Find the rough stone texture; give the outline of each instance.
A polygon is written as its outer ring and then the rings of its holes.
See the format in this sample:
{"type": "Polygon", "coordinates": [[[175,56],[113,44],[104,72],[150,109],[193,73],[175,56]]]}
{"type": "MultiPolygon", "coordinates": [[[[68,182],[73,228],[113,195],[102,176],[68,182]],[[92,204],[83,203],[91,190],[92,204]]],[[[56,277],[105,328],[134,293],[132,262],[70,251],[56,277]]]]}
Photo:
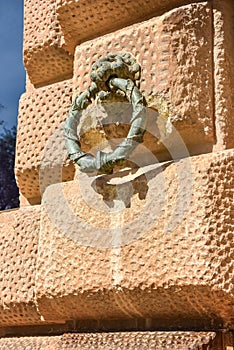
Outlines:
{"type": "MultiPolygon", "coordinates": [[[[179,131],[192,155],[211,151],[214,144],[216,151],[234,147],[233,125],[234,106],[233,66],[234,6],[232,0],[199,2],[183,0],[113,1],[56,0],[40,1],[25,0],[24,60],[27,71],[27,93],[22,96],[20,103],[16,164],[16,174],[21,193],[21,204],[38,204],[45,189],[42,211],[39,251],[38,244],[40,206],[1,213],[0,335],[18,335],[15,326],[26,326],[29,335],[45,331],[44,324],[55,322],[57,327],[69,320],[77,332],[82,322],[99,325],[99,332],[103,324],[128,325],[135,323],[137,331],[141,321],[150,329],[208,329],[234,327],[233,272],[233,194],[234,182],[233,175],[234,161],[233,150],[184,159],[174,163],[169,162],[130,171],[121,169],[115,175],[90,178],[77,172],[77,180],[66,184],[60,182],[73,179],[74,167],[67,161],[61,129],[73,96],[84,90],[89,84],[89,73],[92,62],[108,53],[129,51],[136,56],[143,69],[141,89],[146,96],[148,104],[157,111],[162,120],[160,143],[147,132],[145,143],[150,154],[162,154],[164,161],[164,146],[174,149],[171,130],[172,124],[179,131]],[[67,79],[72,77],[74,48],[79,43],[75,52],[75,69],[73,82],[67,79]],[[188,2],[192,4],[171,10],[188,2]],[[34,325],[34,331],[27,325],[34,325]]],[[[153,349],[233,349],[233,335],[229,340],[223,337],[213,341],[214,333],[170,332],[127,332],[123,332],[66,334],[55,337],[0,338],[0,349],[153,349]]],[[[82,145],[88,150],[91,142],[97,143],[98,137],[92,130],[82,145]]],[[[100,141],[121,135],[112,128],[109,136],[100,137],[100,141]]],[[[186,156],[183,148],[181,153],[171,155],[186,156]]],[[[151,119],[149,130],[156,120],[151,119]]]]}
{"type": "Polygon", "coordinates": [[[0,307],[0,327],[12,325],[23,325],[40,323],[40,316],[36,308],[35,297],[35,274],[37,254],[39,229],[40,208],[38,207],[15,210],[0,213],[0,233],[1,237],[0,242],[0,294],[1,298],[0,307]]]}
{"type": "MultiPolygon", "coordinates": [[[[90,84],[89,75],[91,64],[99,58],[109,53],[115,53],[124,51],[131,52],[137,59],[142,66],[141,90],[147,99],[148,105],[158,110],[161,119],[164,123],[161,134],[161,140],[158,144],[156,139],[152,137],[151,126],[149,126],[149,132],[145,136],[145,142],[153,147],[155,153],[165,151],[164,144],[171,138],[171,124],[178,130],[192,155],[212,150],[212,145],[214,141],[213,114],[213,81],[212,72],[213,68],[212,47],[212,12],[209,3],[205,2],[181,7],[144,22],[136,24],[118,31],[84,43],[76,47],[74,66],[74,89],[77,95],[83,91],[90,84]]],[[[88,137],[92,139],[92,135],[88,137]]]]}
{"type": "Polygon", "coordinates": [[[105,350],[117,350],[121,349],[125,350],[129,349],[150,350],[161,350],[165,349],[170,350],[190,350],[194,349],[199,350],[204,350],[209,349],[218,350],[218,348],[209,348],[216,333],[211,332],[197,332],[199,333],[191,332],[117,332],[115,333],[91,333],[69,334],[65,334],[61,336],[49,337],[32,337],[10,338],[0,339],[0,350],[8,350],[12,349],[23,350],[37,350],[41,349],[48,350],[69,350],[74,349],[81,350],[86,349],[90,350],[94,349],[105,350]]]}
{"type": "Polygon", "coordinates": [[[131,1],[107,0],[99,0],[94,2],[82,0],[56,0],[57,8],[58,20],[64,36],[64,47],[73,54],[76,45],[80,43],[124,27],[130,24],[144,20],[144,19],[153,17],[173,8],[183,5],[189,2],[195,2],[197,1],[175,0],[158,1],[152,0],[137,0],[133,2],[131,1]]]}
{"type": "Polygon", "coordinates": [[[126,332],[121,333],[116,333],[76,334],[68,334],[63,336],[55,349],[101,349],[105,350],[112,349],[116,350],[123,349],[137,349],[141,350],[152,349],[174,349],[178,350],[195,348],[199,349],[211,342],[215,335],[215,333],[210,333],[180,332],[172,332],[168,333],[164,332],[126,332]]]}
{"type": "Polygon", "coordinates": [[[59,23],[57,19],[56,6],[56,1],[54,0],[45,1],[37,0],[25,0],[24,5],[25,12],[24,21],[24,61],[25,67],[32,83],[37,86],[43,85],[70,77],[72,77],[73,57],[61,47],[64,41],[64,40],[59,23]]]}
{"type": "MultiPolygon", "coordinates": [[[[40,167],[52,167],[56,168],[56,163],[59,159],[58,153],[63,145],[60,141],[62,134],[63,127],[62,122],[66,120],[66,115],[71,103],[72,89],[70,80],[37,89],[31,91],[22,95],[20,100],[19,109],[17,138],[16,155],[15,170],[17,182],[22,196],[30,200],[32,204],[39,203],[42,189],[40,189],[39,178],[40,167]],[[57,152],[50,154],[51,146],[55,142],[57,142],[57,152]]],[[[67,162],[65,157],[60,164],[60,177],[56,180],[57,182],[71,180],[74,174],[74,166],[69,162],[67,162]]]]}
{"type": "Polygon", "coordinates": [[[73,57],[75,46],[79,43],[125,26],[162,13],[172,8],[189,2],[188,0],[158,1],[151,0],[147,1],[138,0],[134,2],[126,1],[106,1],[100,0],[94,3],[85,1],[78,1],[50,0],[46,1],[36,0],[25,0],[24,33],[24,61],[26,69],[32,83],[36,86],[41,86],[68,78],[72,76],[72,71],[73,57]]]}
{"type": "Polygon", "coordinates": [[[213,6],[214,10],[214,62],[215,102],[215,122],[217,138],[217,143],[215,149],[218,150],[230,148],[234,148],[234,135],[233,131],[234,119],[234,84],[233,80],[234,72],[234,44],[233,40],[234,34],[234,4],[232,0],[221,1],[219,0],[215,0],[213,6]]]}
{"type": "MultiPolygon", "coordinates": [[[[158,110],[160,117],[156,121],[157,113],[151,113],[145,136],[144,146],[161,160],[169,159],[171,150],[180,149],[172,134],[172,123],[188,146],[188,150],[192,155],[210,150],[214,141],[213,116],[212,56],[211,52],[212,40],[211,10],[207,3],[200,3],[179,8],[161,16],[95,40],[78,46],[76,51],[74,83],[74,95],[86,88],[89,84],[88,78],[92,61],[110,52],[115,52],[123,50],[132,52],[138,59],[143,69],[141,89],[147,98],[150,106],[158,110]],[[160,135],[160,141],[156,138],[160,135]]],[[[21,97],[19,111],[19,120],[16,165],[16,175],[21,194],[21,206],[25,203],[24,197],[32,204],[40,203],[39,168],[45,146],[56,128],[61,127],[71,102],[71,79],[37,89],[33,88],[28,80],[27,86],[28,92],[21,97]]],[[[103,129],[99,129],[98,134],[93,130],[83,135],[82,146],[85,151],[90,151],[90,143],[96,143],[103,140],[103,129]]],[[[125,137],[127,133],[127,127],[115,126],[111,128],[105,128],[106,138],[125,137]]],[[[63,180],[69,180],[73,178],[74,169],[71,164],[63,168],[63,180]]],[[[51,167],[53,162],[48,156],[46,162],[47,166],[51,167]]],[[[62,144],[62,131],[57,138],[62,144]]],[[[61,174],[56,181],[61,182],[61,174]]],[[[113,149],[118,140],[112,143],[113,149]]],[[[61,168],[61,163],[55,166],[61,168]]],[[[110,108],[110,115],[114,111],[110,108]]],[[[49,29],[51,24],[47,23],[49,29]]]]}
{"type": "Polygon", "coordinates": [[[55,349],[56,344],[58,340],[59,337],[54,337],[46,336],[44,337],[29,337],[9,338],[4,338],[0,339],[0,349],[3,350],[50,350],[55,349]]]}
{"type": "Polygon", "coordinates": [[[121,173],[108,177],[90,178],[81,174],[78,181],[49,186],[44,195],[40,236],[40,247],[36,283],[36,295],[39,309],[46,321],[75,319],[152,318],[155,326],[176,327],[194,327],[215,325],[220,327],[233,325],[233,209],[234,163],[233,150],[218,153],[198,156],[181,160],[175,163],[166,163],[157,168],[155,165],[124,177],[121,173]]]}

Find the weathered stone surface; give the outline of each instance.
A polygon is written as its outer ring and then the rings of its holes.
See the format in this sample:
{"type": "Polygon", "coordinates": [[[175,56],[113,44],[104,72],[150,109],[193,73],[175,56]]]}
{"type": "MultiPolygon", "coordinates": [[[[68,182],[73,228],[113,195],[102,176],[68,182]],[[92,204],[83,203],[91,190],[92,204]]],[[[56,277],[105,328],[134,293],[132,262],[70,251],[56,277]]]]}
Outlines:
{"type": "MultiPolygon", "coordinates": [[[[0,336],[17,335],[27,329],[27,334],[40,334],[47,331],[43,327],[50,322],[56,322],[56,332],[81,331],[80,324],[98,325],[96,330],[101,331],[103,325],[110,324],[109,333],[81,333],[47,337],[0,338],[0,349],[172,349],[233,350],[233,335],[216,337],[214,333],[176,332],[150,332],[149,329],[216,329],[234,327],[233,270],[234,157],[233,146],[234,86],[232,80],[234,69],[234,6],[232,0],[217,0],[200,2],[183,0],[111,1],[57,0],[39,1],[25,0],[24,60],[27,71],[27,93],[21,97],[16,162],[16,174],[21,193],[21,205],[40,203],[41,194],[46,190],[42,207],[25,208],[0,214],[0,267],[0,336]],[[210,152],[215,144],[214,151],[231,150],[154,165],[130,171],[121,169],[114,175],[91,178],[77,172],[76,181],[61,184],[74,178],[74,166],[66,161],[62,126],[73,96],[84,90],[90,83],[88,77],[92,62],[103,55],[127,50],[136,56],[143,69],[141,88],[149,105],[156,110],[161,118],[161,139],[158,143],[153,134],[155,118],[151,118],[145,137],[144,147],[137,151],[139,164],[150,155],[157,155],[161,161],[169,158],[164,149],[174,150],[171,155],[174,160],[188,155],[186,147],[175,145],[172,136],[172,125],[178,130],[191,155],[210,152]],[[74,81],[68,80],[73,75],[73,55],[76,46],[74,81]],[[133,322],[138,332],[128,331],[133,322]],[[59,329],[60,323],[71,320],[65,326],[59,329]],[[117,332],[118,327],[126,332],[117,332]],[[146,328],[140,327],[141,320],[146,328]],[[40,214],[41,220],[39,245],[40,214]]],[[[82,146],[86,151],[112,138],[125,136],[126,128],[120,124],[109,128],[98,128],[82,136],[82,146]]]]}
{"type": "Polygon", "coordinates": [[[18,325],[37,324],[41,322],[39,314],[36,307],[35,296],[35,274],[37,257],[40,213],[40,207],[33,207],[16,210],[1,212],[0,217],[0,291],[1,298],[0,307],[0,327],[7,326],[18,325]]]}
{"type": "Polygon", "coordinates": [[[153,17],[171,9],[191,2],[197,2],[193,0],[168,0],[164,1],[156,0],[150,0],[146,1],[142,0],[131,1],[105,0],[99,0],[94,2],[90,2],[83,0],[56,0],[58,19],[60,25],[64,36],[64,47],[73,54],[74,52],[75,46],[80,43],[124,27],[130,24],[138,22],[144,19],[153,17]]]}
{"type": "MultiPolygon", "coordinates": [[[[212,332],[130,332],[117,332],[115,333],[91,333],[69,334],[65,334],[61,336],[43,337],[32,337],[10,338],[0,339],[0,350],[8,350],[12,349],[23,350],[27,349],[30,350],[58,350],[62,349],[67,350],[73,349],[82,350],[86,349],[113,350],[125,349],[152,350],[161,350],[165,349],[176,350],[191,350],[196,348],[198,350],[207,350],[216,334],[212,332]]],[[[215,350],[218,348],[211,348],[215,350]]]]}
{"type": "Polygon", "coordinates": [[[152,318],[156,326],[168,323],[171,327],[180,325],[188,327],[201,325],[201,321],[210,326],[233,325],[233,190],[234,184],[233,171],[234,163],[233,150],[218,153],[198,156],[156,166],[152,166],[131,174],[119,173],[109,177],[89,178],[81,173],[77,181],[49,186],[44,195],[42,214],[36,286],[36,292],[38,307],[45,320],[136,318],[152,318]]]}
{"type": "MultiPolygon", "coordinates": [[[[88,77],[92,61],[110,52],[125,51],[130,51],[137,57],[143,68],[141,89],[147,98],[149,105],[159,111],[159,118],[157,112],[152,112],[145,136],[144,146],[161,160],[168,159],[173,152],[182,157],[184,149],[173,135],[173,125],[188,147],[188,152],[195,154],[210,150],[214,141],[213,114],[212,55],[211,11],[208,3],[199,3],[179,8],[163,15],[78,46],[76,51],[74,83],[74,95],[86,88],[89,83],[88,77]],[[155,134],[155,128],[160,131],[155,134]],[[159,143],[157,137],[161,137],[159,143]]],[[[24,196],[31,204],[40,203],[39,173],[41,160],[45,151],[48,156],[46,162],[47,166],[52,166],[53,160],[49,161],[49,151],[44,149],[56,128],[61,127],[60,137],[62,146],[62,123],[66,117],[67,111],[71,103],[71,97],[72,81],[68,80],[45,87],[35,89],[27,82],[28,92],[21,97],[19,111],[19,120],[16,165],[16,175],[21,194],[21,204],[24,196]]],[[[129,127],[113,125],[107,127],[96,130],[92,129],[82,135],[82,146],[85,151],[89,151],[93,144],[99,147],[98,143],[111,139],[113,149],[119,141],[113,141],[113,138],[125,137],[129,127]]],[[[74,169],[71,164],[64,167],[62,179],[67,180],[72,179],[74,169]]],[[[56,157],[51,153],[51,159],[59,158],[57,149],[56,157]]],[[[114,113],[113,108],[109,107],[109,114],[114,113]]],[[[55,181],[61,182],[61,176],[55,181]]],[[[55,167],[61,167],[60,163],[55,167]]],[[[49,29],[51,24],[47,23],[49,29]]]]}
{"type": "Polygon", "coordinates": [[[60,80],[63,80],[72,77],[73,57],[61,47],[64,41],[63,35],[57,18],[56,7],[56,0],[43,1],[39,0],[25,0],[24,5],[25,12],[24,29],[24,63],[31,82],[32,83],[37,86],[43,85],[60,80]]]}
{"type": "Polygon", "coordinates": [[[44,337],[29,337],[9,338],[4,338],[0,339],[0,349],[3,350],[43,350],[51,350],[57,348],[55,347],[58,340],[61,337],[54,337],[46,336],[44,337]]]}
{"type": "MultiPolygon", "coordinates": [[[[49,167],[47,166],[56,168],[56,162],[59,157],[59,151],[61,154],[61,143],[58,138],[63,139],[62,133],[63,129],[61,123],[65,121],[68,108],[70,107],[72,94],[72,82],[70,80],[33,90],[22,95],[20,101],[19,110],[16,154],[15,171],[18,185],[21,193],[25,198],[30,200],[32,204],[40,203],[41,191],[39,181],[40,166],[49,167]],[[50,155],[52,145],[56,140],[58,148],[50,155]]],[[[66,162],[66,157],[59,163],[61,172],[60,177],[56,180],[57,182],[71,180],[74,174],[74,167],[70,162],[66,162]]]]}
{"type": "MultiPolygon", "coordinates": [[[[158,111],[160,116],[160,122],[164,124],[161,131],[161,141],[157,143],[157,139],[151,136],[156,125],[149,126],[149,132],[145,136],[145,146],[150,145],[150,150],[156,154],[165,151],[165,143],[173,143],[170,139],[173,125],[180,134],[192,155],[211,150],[214,141],[213,114],[213,92],[212,23],[212,12],[209,3],[203,2],[181,7],[149,20],[84,43],[76,47],[74,66],[74,88],[77,94],[84,90],[90,84],[89,75],[91,64],[99,58],[109,53],[130,52],[137,58],[142,67],[141,90],[146,97],[149,105],[158,111]]],[[[92,129],[87,138],[92,139],[92,129]]],[[[122,137],[127,136],[123,133],[122,137]]]]}
{"type": "Polygon", "coordinates": [[[234,35],[234,4],[232,0],[221,1],[219,0],[215,0],[213,3],[214,23],[213,21],[214,35],[214,84],[215,82],[214,90],[215,94],[214,98],[215,104],[215,123],[217,138],[217,143],[215,149],[218,150],[230,148],[234,148],[234,135],[233,131],[234,119],[234,83],[233,79],[234,73],[234,43],[233,39],[234,35]]]}

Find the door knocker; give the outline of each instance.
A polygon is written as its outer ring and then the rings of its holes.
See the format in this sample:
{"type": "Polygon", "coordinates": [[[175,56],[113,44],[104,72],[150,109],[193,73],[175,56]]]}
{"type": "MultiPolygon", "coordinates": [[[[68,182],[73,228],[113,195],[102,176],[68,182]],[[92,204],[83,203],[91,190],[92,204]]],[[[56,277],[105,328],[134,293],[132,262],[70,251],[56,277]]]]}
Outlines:
{"type": "Polygon", "coordinates": [[[70,159],[79,165],[81,171],[87,173],[91,173],[95,172],[108,174],[112,173],[115,165],[119,165],[123,160],[127,159],[139,143],[143,142],[143,138],[146,124],[145,99],[139,90],[138,85],[140,77],[140,66],[134,57],[129,53],[123,53],[110,55],[97,61],[93,64],[90,76],[92,83],[89,87],[76,98],[70,108],[65,125],[64,133],[67,151],[70,159]],[[119,92],[123,93],[128,102],[132,103],[132,117],[130,123],[130,128],[127,136],[116,148],[113,152],[107,153],[100,151],[95,156],[90,153],[86,153],[82,151],[79,137],[77,134],[77,127],[83,110],[96,99],[105,100],[111,94],[118,94],[119,92]]]}

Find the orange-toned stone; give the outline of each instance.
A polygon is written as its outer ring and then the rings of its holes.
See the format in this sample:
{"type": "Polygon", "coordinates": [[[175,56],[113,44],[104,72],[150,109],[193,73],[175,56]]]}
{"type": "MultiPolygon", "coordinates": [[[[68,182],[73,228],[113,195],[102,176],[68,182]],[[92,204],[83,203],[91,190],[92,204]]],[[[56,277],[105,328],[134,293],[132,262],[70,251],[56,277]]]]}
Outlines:
{"type": "MultiPolygon", "coordinates": [[[[40,337],[29,337],[11,338],[0,339],[0,350],[9,350],[13,349],[22,350],[26,349],[31,350],[42,350],[58,350],[62,349],[67,350],[73,349],[79,350],[83,350],[87,349],[91,350],[95,349],[104,350],[117,350],[121,349],[125,350],[129,349],[136,350],[153,350],[157,349],[164,350],[164,349],[177,350],[191,349],[195,348],[198,350],[208,350],[211,343],[216,334],[212,332],[127,332],[103,333],[97,333],[63,334],[62,336],[40,337]]],[[[218,350],[215,346],[214,350],[218,350]]]]}
{"type": "MultiPolygon", "coordinates": [[[[172,125],[179,131],[191,154],[206,152],[212,147],[213,138],[213,107],[212,100],[213,88],[212,84],[211,29],[211,9],[206,3],[199,3],[179,8],[164,15],[119,31],[91,42],[80,45],[76,51],[74,87],[74,96],[79,85],[79,92],[87,87],[92,60],[111,52],[117,52],[123,50],[132,52],[138,59],[143,68],[141,89],[148,101],[150,106],[158,110],[160,116],[161,130],[161,139],[160,143],[155,137],[151,128],[155,128],[157,113],[155,113],[146,133],[144,146],[161,160],[169,158],[166,150],[169,145],[170,150],[178,149],[177,156],[185,156],[180,152],[181,145],[176,144],[172,135],[172,125]]],[[[55,156],[53,152],[49,153],[45,146],[57,127],[61,128],[60,136],[62,145],[62,123],[66,117],[67,111],[71,103],[71,79],[34,90],[28,82],[29,92],[23,95],[20,100],[16,168],[16,175],[21,194],[32,204],[40,203],[39,173],[40,165],[44,152],[48,155],[46,162],[47,166],[62,167],[53,160],[59,157],[59,147],[55,156]]],[[[72,179],[74,168],[70,165],[63,167],[64,175],[57,178],[55,182],[72,179]]],[[[85,144],[89,140],[97,142],[100,138],[91,131],[83,141],[82,146],[85,151],[89,150],[89,144],[85,144]]],[[[125,137],[127,130],[118,135],[112,127],[107,136],[108,139],[115,137],[125,137]]],[[[99,133],[103,137],[102,129],[99,133]]]]}
{"type": "Polygon", "coordinates": [[[3,350],[26,350],[24,349],[31,350],[50,350],[55,349],[56,344],[58,341],[59,337],[43,336],[45,337],[22,337],[4,338],[0,339],[0,349],[3,350]]]}
{"type": "Polygon", "coordinates": [[[56,10],[56,0],[43,1],[39,0],[25,0],[24,5],[25,12],[24,29],[24,64],[30,79],[31,83],[37,86],[45,85],[52,82],[66,79],[72,77],[73,57],[61,47],[62,46],[64,39],[57,17],[56,10]]]}
{"type": "Polygon", "coordinates": [[[165,151],[163,144],[170,141],[173,125],[180,134],[191,154],[204,153],[211,150],[215,139],[213,123],[213,66],[212,49],[213,43],[212,34],[212,11],[208,2],[203,2],[181,7],[144,22],[138,23],[115,32],[81,44],[76,48],[74,64],[74,88],[77,95],[90,84],[89,75],[92,63],[102,56],[109,53],[130,52],[137,58],[142,67],[141,90],[146,97],[148,105],[157,110],[164,124],[160,142],[146,134],[145,137],[146,143],[155,154],[165,151]]]}
{"type": "Polygon", "coordinates": [[[166,0],[162,1],[158,0],[135,0],[134,2],[130,1],[108,0],[99,0],[94,2],[90,2],[83,0],[56,0],[57,7],[56,10],[58,16],[57,17],[64,36],[64,46],[69,52],[74,53],[75,47],[80,43],[116,30],[124,27],[130,24],[142,21],[142,20],[153,17],[169,10],[185,4],[189,2],[197,2],[193,0],[166,0]]]}
{"type": "Polygon", "coordinates": [[[187,328],[216,325],[216,327],[233,326],[233,211],[234,163],[233,150],[218,153],[203,155],[141,169],[131,174],[121,172],[108,177],[91,178],[81,174],[77,181],[53,185],[47,188],[43,200],[39,250],[36,284],[36,297],[40,312],[47,321],[75,319],[151,318],[155,327],[175,327],[179,325],[187,328]]]}
{"type": "Polygon", "coordinates": [[[40,203],[41,191],[39,180],[39,174],[41,165],[48,167],[60,167],[60,177],[55,180],[57,182],[71,180],[74,174],[74,167],[70,162],[66,162],[66,157],[60,162],[58,153],[63,151],[58,147],[62,144],[57,138],[63,139],[63,128],[61,125],[66,119],[67,112],[71,104],[72,90],[72,85],[70,80],[30,91],[22,95],[20,101],[19,110],[16,155],[15,170],[17,181],[21,194],[33,204],[40,203]],[[58,145],[55,152],[51,153],[51,145],[56,141],[58,145]]]}
{"type": "Polygon", "coordinates": [[[213,3],[214,23],[213,21],[214,39],[214,89],[215,97],[214,95],[215,107],[215,122],[217,141],[215,148],[216,150],[220,150],[234,147],[234,134],[233,130],[234,120],[234,83],[233,79],[234,73],[234,44],[233,40],[234,34],[234,4],[232,0],[221,1],[219,0],[215,0],[213,3]]]}
{"type": "Polygon", "coordinates": [[[27,208],[1,212],[0,217],[0,271],[0,293],[1,297],[0,310],[0,327],[7,326],[16,326],[33,324],[37,324],[41,323],[41,319],[37,309],[35,298],[35,275],[37,255],[40,214],[40,207],[34,207],[32,208],[27,208]]]}

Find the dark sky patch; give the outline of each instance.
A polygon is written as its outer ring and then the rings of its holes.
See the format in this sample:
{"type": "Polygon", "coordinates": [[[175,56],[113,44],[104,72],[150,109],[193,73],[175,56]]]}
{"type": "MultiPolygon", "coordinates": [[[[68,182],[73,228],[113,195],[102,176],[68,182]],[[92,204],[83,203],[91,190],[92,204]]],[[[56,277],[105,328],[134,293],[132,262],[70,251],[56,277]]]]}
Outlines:
{"type": "Polygon", "coordinates": [[[18,105],[19,97],[25,90],[25,70],[24,70],[22,53],[23,47],[23,0],[1,0],[0,3],[0,104],[5,108],[0,110],[0,120],[5,120],[7,128],[17,124],[18,105]]]}

